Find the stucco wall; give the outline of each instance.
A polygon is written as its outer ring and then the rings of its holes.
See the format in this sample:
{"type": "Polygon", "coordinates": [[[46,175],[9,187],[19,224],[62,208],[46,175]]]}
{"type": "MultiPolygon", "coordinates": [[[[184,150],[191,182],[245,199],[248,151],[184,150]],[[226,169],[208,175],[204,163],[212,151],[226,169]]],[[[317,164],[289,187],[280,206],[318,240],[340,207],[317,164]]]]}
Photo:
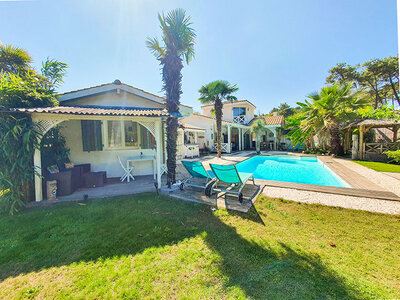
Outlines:
{"type": "MultiPolygon", "coordinates": [[[[81,120],[72,120],[70,121],[66,121],[60,124],[61,128],[61,132],[65,138],[67,146],[70,150],[70,160],[76,164],[85,163],[90,163],[92,171],[107,171],[107,177],[119,177],[123,175],[123,171],[118,161],[117,154],[125,164],[125,157],[139,155],[141,151],[145,155],[155,154],[154,150],[147,149],[141,150],[137,149],[109,150],[85,152],[83,150],[82,141],[81,120]]],[[[153,174],[152,162],[148,161],[136,163],[133,173],[135,175],[149,175],[153,174]]],[[[104,137],[103,135],[103,143],[104,141],[104,137]]]]}

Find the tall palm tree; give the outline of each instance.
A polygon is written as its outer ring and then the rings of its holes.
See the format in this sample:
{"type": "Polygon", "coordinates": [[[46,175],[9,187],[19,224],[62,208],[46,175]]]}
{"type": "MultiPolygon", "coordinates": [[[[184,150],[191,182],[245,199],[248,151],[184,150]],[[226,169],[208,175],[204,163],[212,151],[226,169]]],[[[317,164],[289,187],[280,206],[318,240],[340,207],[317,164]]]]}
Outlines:
{"type": "Polygon", "coordinates": [[[30,69],[30,64],[32,61],[32,59],[28,53],[28,52],[21,48],[16,47],[8,45],[5,45],[0,42],[0,72],[11,73],[22,73],[30,69]]]}
{"type": "Polygon", "coordinates": [[[236,100],[236,97],[231,95],[238,90],[236,84],[232,85],[227,81],[218,80],[201,87],[199,91],[200,95],[199,101],[203,104],[214,104],[214,111],[216,119],[216,124],[217,130],[216,134],[217,142],[217,147],[218,157],[221,158],[221,146],[222,124],[222,118],[223,114],[222,110],[223,106],[222,100],[236,100]]]}
{"type": "Polygon", "coordinates": [[[162,33],[162,44],[155,38],[148,38],[146,44],[147,46],[159,61],[162,67],[162,73],[163,89],[166,95],[166,107],[170,115],[167,120],[167,156],[168,184],[175,183],[176,179],[176,165],[178,117],[180,116],[179,109],[181,90],[181,84],[182,76],[181,71],[183,67],[183,60],[188,64],[194,57],[194,47],[196,34],[191,27],[191,18],[187,16],[183,9],[176,9],[165,15],[160,13],[158,16],[162,33]]]}
{"type": "Polygon", "coordinates": [[[251,126],[250,131],[256,135],[256,151],[258,155],[260,152],[260,139],[263,133],[265,133],[265,124],[264,119],[256,119],[251,126]]]}

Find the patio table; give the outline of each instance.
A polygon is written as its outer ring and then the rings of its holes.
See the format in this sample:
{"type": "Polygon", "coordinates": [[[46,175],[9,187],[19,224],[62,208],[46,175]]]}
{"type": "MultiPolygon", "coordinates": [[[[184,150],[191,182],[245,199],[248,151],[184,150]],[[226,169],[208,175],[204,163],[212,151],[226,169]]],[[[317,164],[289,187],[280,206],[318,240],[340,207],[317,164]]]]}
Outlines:
{"type": "MultiPolygon", "coordinates": [[[[127,157],[127,169],[129,168],[130,164],[133,164],[133,166],[135,162],[142,161],[152,161],[153,163],[153,176],[155,180],[156,178],[156,163],[155,156],[153,155],[141,155],[143,156],[137,155],[139,156],[133,156],[127,157]]],[[[130,179],[128,175],[127,181],[130,182],[130,179]]]]}

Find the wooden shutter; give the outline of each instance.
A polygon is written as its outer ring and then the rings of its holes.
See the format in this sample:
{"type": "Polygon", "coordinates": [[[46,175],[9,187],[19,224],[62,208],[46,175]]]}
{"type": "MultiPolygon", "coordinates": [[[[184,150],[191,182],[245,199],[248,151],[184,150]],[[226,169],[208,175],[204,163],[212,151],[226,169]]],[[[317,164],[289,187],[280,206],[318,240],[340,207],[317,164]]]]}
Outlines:
{"type": "Polygon", "coordinates": [[[83,151],[102,151],[103,147],[102,138],[101,121],[95,120],[82,120],[81,122],[82,134],[82,139],[83,151]]]}

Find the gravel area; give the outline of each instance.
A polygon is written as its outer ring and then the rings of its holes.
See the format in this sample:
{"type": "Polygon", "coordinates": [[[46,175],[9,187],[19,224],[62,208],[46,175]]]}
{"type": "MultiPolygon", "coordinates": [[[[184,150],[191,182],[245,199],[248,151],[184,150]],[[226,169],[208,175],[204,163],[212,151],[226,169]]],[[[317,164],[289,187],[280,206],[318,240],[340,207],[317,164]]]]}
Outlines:
{"type": "Polygon", "coordinates": [[[270,197],[281,198],[298,202],[321,204],[331,206],[336,206],[346,208],[364,210],[374,212],[389,214],[400,214],[400,202],[396,201],[380,200],[376,199],[356,197],[323,193],[307,191],[293,190],[295,189],[280,188],[265,186],[262,193],[270,197]]]}

